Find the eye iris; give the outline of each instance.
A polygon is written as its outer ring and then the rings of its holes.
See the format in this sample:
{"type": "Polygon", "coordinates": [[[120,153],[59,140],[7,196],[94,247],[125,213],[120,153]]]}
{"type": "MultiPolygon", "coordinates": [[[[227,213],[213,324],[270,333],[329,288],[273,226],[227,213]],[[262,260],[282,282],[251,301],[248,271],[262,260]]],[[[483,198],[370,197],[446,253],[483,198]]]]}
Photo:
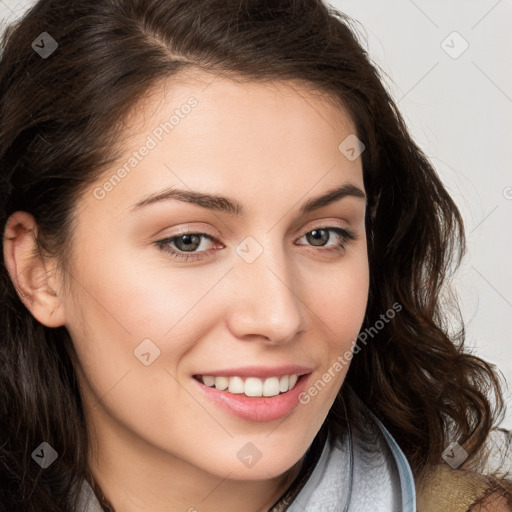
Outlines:
{"type": "Polygon", "coordinates": [[[306,235],[308,238],[308,242],[312,242],[314,246],[315,245],[323,245],[327,242],[329,238],[329,234],[327,230],[323,229],[315,229],[306,235]],[[324,243],[319,244],[315,242],[319,241],[324,243]]]}
{"type": "Polygon", "coordinates": [[[176,247],[180,250],[189,251],[196,249],[200,245],[200,241],[201,237],[195,234],[187,234],[178,237],[175,239],[175,243],[176,247]],[[181,243],[184,242],[184,244],[181,243]]]}

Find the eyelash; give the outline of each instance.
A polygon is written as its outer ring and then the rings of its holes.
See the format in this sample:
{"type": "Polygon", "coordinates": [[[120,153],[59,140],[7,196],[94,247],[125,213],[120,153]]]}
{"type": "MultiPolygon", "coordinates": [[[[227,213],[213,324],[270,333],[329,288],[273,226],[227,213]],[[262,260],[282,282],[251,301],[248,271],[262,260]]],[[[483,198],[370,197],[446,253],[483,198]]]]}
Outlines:
{"type": "MultiPolygon", "coordinates": [[[[159,249],[171,255],[173,258],[186,261],[192,260],[197,261],[203,258],[202,254],[210,251],[190,252],[186,252],[170,248],[169,244],[175,240],[187,235],[195,235],[204,237],[214,242],[219,242],[216,238],[206,233],[204,233],[189,231],[190,232],[185,232],[155,242],[159,249]]],[[[352,232],[340,227],[326,226],[319,226],[313,228],[300,237],[300,238],[314,231],[319,230],[331,231],[337,234],[341,237],[341,242],[338,242],[335,247],[332,247],[328,249],[320,249],[321,252],[325,252],[339,254],[343,252],[349,242],[356,240],[358,237],[352,232]]]]}

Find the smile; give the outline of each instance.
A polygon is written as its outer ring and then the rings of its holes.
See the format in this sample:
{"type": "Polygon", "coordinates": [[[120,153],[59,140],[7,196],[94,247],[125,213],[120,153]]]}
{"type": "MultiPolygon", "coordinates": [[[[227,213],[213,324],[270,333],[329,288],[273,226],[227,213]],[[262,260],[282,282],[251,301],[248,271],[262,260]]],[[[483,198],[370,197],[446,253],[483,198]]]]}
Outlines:
{"type": "Polygon", "coordinates": [[[244,394],[249,397],[268,397],[275,396],[293,389],[299,377],[296,373],[279,377],[276,376],[263,379],[256,377],[247,377],[233,376],[229,377],[223,376],[195,376],[195,378],[207,386],[216,388],[221,391],[226,390],[234,394],[244,394]]]}
{"type": "Polygon", "coordinates": [[[300,404],[299,396],[305,389],[312,374],[292,374],[263,378],[248,376],[244,378],[237,376],[222,376],[194,375],[191,380],[199,393],[225,412],[247,421],[256,422],[263,422],[277,420],[289,414],[300,404]]]}

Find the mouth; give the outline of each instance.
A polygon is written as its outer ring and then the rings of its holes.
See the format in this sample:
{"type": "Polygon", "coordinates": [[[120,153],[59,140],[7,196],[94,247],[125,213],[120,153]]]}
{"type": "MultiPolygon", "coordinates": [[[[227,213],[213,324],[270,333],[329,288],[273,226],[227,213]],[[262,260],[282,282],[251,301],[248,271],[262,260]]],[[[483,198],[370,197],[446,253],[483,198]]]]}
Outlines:
{"type": "Polygon", "coordinates": [[[214,388],[220,391],[226,390],[230,393],[244,395],[248,397],[270,397],[282,394],[292,390],[303,375],[293,374],[279,376],[273,376],[265,378],[261,378],[252,376],[247,377],[233,376],[193,375],[194,378],[206,386],[214,388]]]}
{"type": "Polygon", "coordinates": [[[192,382],[195,383],[200,394],[223,411],[243,420],[254,422],[264,422],[276,420],[286,416],[296,409],[300,402],[299,397],[306,388],[312,373],[297,374],[292,373],[278,376],[263,377],[231,375],[193,375],[192,382]]]}

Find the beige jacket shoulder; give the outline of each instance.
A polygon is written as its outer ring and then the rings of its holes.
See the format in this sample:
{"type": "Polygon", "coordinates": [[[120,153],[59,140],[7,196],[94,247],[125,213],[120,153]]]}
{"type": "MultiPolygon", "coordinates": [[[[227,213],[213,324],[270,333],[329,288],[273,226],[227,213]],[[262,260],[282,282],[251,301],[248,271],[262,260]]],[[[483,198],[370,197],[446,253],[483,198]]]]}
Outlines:
{"type": "Polygon", "coordinates": [[[445,463],[430,468],[422,479],[416,483],[417,505],[417,512],[512,512],[512,433],[503,429],[495,429],[490,435],[481,455],[476,463],[461,466],[461,469],[453,469],[445,463]]]}
{"type": "Polygon", "coordinates": [[[512,512],[512,480],[502,481],[477,473],[465,470],[453,469],[446,465],[441,465],[432,469],[416,488],[417,496],[417,512],[424,512],[508,512],[512,512]]]}

